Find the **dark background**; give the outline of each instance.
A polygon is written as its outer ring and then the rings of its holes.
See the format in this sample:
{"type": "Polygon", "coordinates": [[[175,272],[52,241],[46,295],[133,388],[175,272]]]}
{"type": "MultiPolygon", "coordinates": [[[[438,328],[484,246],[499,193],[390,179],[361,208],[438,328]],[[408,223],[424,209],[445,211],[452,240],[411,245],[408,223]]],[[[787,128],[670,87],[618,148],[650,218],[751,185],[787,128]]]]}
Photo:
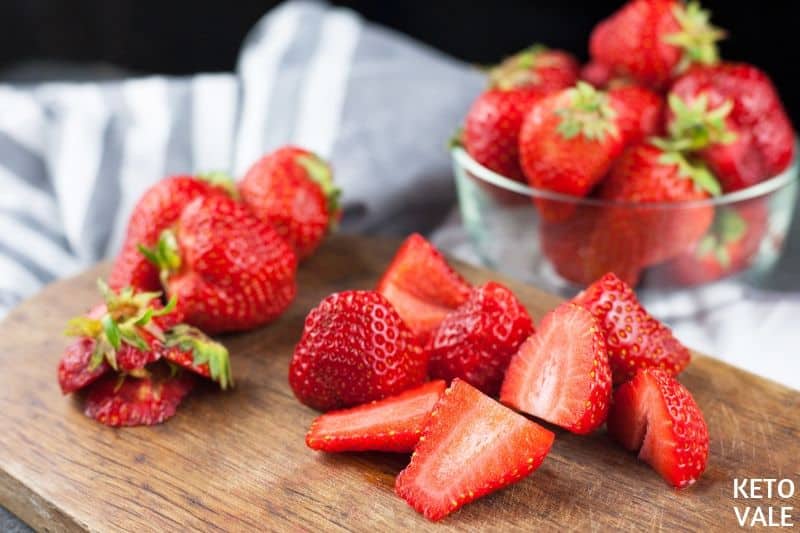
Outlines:
{"type": "MultiPolygon", "coordinates": [[[[233,68],[241,42],[248,29],[271,7],[280,2],[267,0],[230,0],[226,2],[126,0],[0,0],[0,69],[28,58],[110,63],[142,73],[187,74],[200,71],[227,71],[233,68]]],[[[566,49],[585,59],[589,32],[594,24],[622,5],[622,1],[524,0],[440,1],[410,0],[345,0],[332,3],[350,6],[370,19],[408,34],[464,60],[486,64],[536,41],[566,49]]],[[[774,78],[796,125],[800,123],[800,49],[797,38],[800,29],[794,1],[766,0],[755,2],[707,1],[702,4],[713,11],[715,24],[727,29],[730,36],[721,47],[724,57],[757,64],[774,78]]]]}

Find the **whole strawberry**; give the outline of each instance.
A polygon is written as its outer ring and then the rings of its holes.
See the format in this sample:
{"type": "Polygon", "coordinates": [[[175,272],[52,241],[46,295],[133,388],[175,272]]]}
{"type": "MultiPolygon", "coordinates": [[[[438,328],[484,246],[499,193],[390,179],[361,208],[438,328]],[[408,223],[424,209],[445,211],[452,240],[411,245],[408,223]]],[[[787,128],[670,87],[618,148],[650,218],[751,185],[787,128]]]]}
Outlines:
{"type": "Polygon", "coordinates": [[[659,368],[672,375],[678,374],[689,364],[690,356],[689,350],[675,338],[669,328],[650,315],[639,302],[632,288],[612,273],[608,273],[594,283],[574,298],[573,302],[591,312],[604,332],[614,384],[618,384],[628,380],[641,368],[659,368]]]}
{"type": "Polygon", "coordinates": [[[694,64],[715,64],[718,59],[716,43],[725,33],[709,24],[710,14],[693,1],[685,4],[679,0],[631,0],[618,11],[595,27],[590,38],[590,52],[592,60],[609,68],[612,76],[628,78],[654,88],[662,88],[674,77],[694,64]]]}
{"type": "Polygon", "coordinates": [[[307,150],[293,146],[285,146],[263,157],[253,165],[238,185],[242,201],[258,218],[271,224],[282,237],[294,248],[297,258],[301,260],[311,255],[331,229],[335,228],[341,215],[338,199],[341,192],[334,185],[331,168],[324,160],[307,150]]]}
{"type": "MultiPolygon", "coordinates": [[[[593,88],[584,82],[578,82],[577,86],[553,94],[535,104],[524,120],[520,134],[520,155],[522,168],[531,186],[574,196],[585,196],[606,173],[625,144],[616,121],[617,112],[606,94],[593,88]]],[[[545,217],[559,218],[565,206],[549,203],[540,206],[545,217]]]]}
{"type": "Polygon", "coordinates": [[[212,195],[233,194],[235,190],[232,182],[217,174],[195,176],[175,176],[161,180],[146,191],[135,206],[129,219],[126,236],[121,250],[115,259],[109,279],[109,285],[115,290],[130,287],[143,291],[160,291],[159,273],[158,268],[145,258],[139,251],[140,246],[151,247],[155,245],[162,231],[175,223],[186,205],[196,198],[212,195]]]}
{"type": "Polygon", "coordinates": [[[664,116],[664,102],[661,95],[642,86],[631,84],[624,84],[608,89],[608,97],[617,113],[616,122],[626,145],[632,145],[643,141],[652,136],[661,134],[664,116]]]}
{"type": "Polygon", "coordinates": [[[510,57],[489,71],[489,88],[478,97],[467,114],[462,139],[466,151],[480,164],[508,178],[521,181],[525,179],[519,164],[519,132],[522,121],[533,103],[553,92],[571,86],[577,79],[578,65],[575,59],[566,52],[548,49],[540,45],[535,45],[510,57]]]}
{"type": "Polygon", "coordinates": [[[673,208],[665,208],[663,204],[706,200],[720,193],[719,183],[702,163],[691,161],[679,153],[660,148],[657,140],[629,147],[614,166],[598,192],[600,198],[629,205],[604,207],[600,213],[592,239],[592,256],[587,264],[589,277],[596,278],[608,271],[614,271],[634,285],[639,270],[645,266],[656,264],[680,255],[687,247],[699,241],[711,225],[714,215],[713,205],[705,204],[677,205],[673,208]],[[627,247],[627,254],[621,255],[620,245],[627,247]],[[648,208],[647,204],[661,204],[648,208]]]}
{"type": "Polygon", "coordinates": [[[276,319],[293,300],[296,290],[295,275],[297,261],[293,251],[271,226],[252,215],[247,208],[226,196],[217,195],[198,198],[186,206],[174,227],[163,231],[158,242],[152,249],[140,249],[160,270],[162,282],[169,296],[177,298],[179,308],[188,323],[210,334],[224,332],[248,330],[276,319]]]}
{"type": "Polygon", "coordinates": [[[385,297],[374,291],[345,291],[330,295],[307,315],[301,339],[295,348],[289,371],[289,383],[299,401],[313,408],[324,411],[357,405],[391,396],[425,382],[428,358],[414,336],[385,297]]]}
{"type": "Polygon", "coordinates": [[[430,338],[426,347],[430,355],[429,374],[433,377],[450,381],[459,377],[489,395],[497,395],[510,360],[524,340],[534,332],[533,322],[524,307],[509,289],[493,281],[474,289],[468,300],[445,318],[430,338]]]}
{"type": "Polygon", "coordinates": [[[735,191],[760,182],[785,170],[794,158],[795,140],[793,129],[776,90],[767,76],[757,68],[746,64],[724,63],[714,66],[694,68],[678,79],[672,87],[669,100],[670,108],[668,129],[680,148],[698,151],[719,179],[724,191],[735,191]]]}

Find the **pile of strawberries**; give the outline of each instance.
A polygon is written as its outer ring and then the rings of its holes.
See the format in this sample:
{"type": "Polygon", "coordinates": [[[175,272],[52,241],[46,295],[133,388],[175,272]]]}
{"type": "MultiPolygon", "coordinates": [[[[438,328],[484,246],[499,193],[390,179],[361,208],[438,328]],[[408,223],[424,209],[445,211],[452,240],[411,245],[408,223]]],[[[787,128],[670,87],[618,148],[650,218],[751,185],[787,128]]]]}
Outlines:
{"type": "Polygon", "coordinates": [[[199,376],[213,380],[223,389],[234,385],[228,351],[207,335],[247,330],[271,322],[284,312],[295,297],[297,262],[311,255],[341,216],[330,167],[315,154],[289,145],[261,158],[237,184],[224,175],[175,176],[164,179],[146,191],[133,210],[123,246],[113,265],[108,284],[99,282],[104,301],[86,314],[69,322],[67,334],[78,338],[64,352],[58,368],[59,383],[65,395],[87,388],[85,414],[110,426],[154,425],[171,417],[199,376]]]}
{"type": "MultiPolygon", "coordinates": [[[[533,200],[541,216],[540,235],[542,249],[561,276],[583,286],[610,270],[632,286],[651,268],[661,282],[689,285],[712,281],[746,268],[758,250],[767,230],[768,207],[763,196],[716,209],[704,200],[751,186],[785,171],[793,160],[795,141],[792,125],[768,76],[749,64],[720,61],[715,44],[725,33],[709,24],[709,13],[691,0],[632,0],[594,29],[590,39],[591,61],[582,68],[568,53],[536,46],[509,58],[489,72],[489,88],[479,96],[468,112],[460,141],[474,160],[499,174],[540,189],[571,196],[596,198],[606,203],[587,204],[539,198],[533,200]],[[663,203],[677,204],[665,209],[663,203]]],[[[500,201],[508,201],[497,188],[492,190],[500,201]]]]}
{"type": "Polygon", "coordinates": [[[554,443],[555,433],[531,420],[529,416],[578,434],[588,434],[607,424],[608,433],[627,450],[635,451],[672,485],[683,488],[694,483],[706,467],[709,439],[704,417],[691,395],[674,377],[690,363],[689,351],[640,305],[632,289],[614,274],[606,274],[571,301],[552,310],[536,328],[527,311],[511,291],[496,281],[473,287],[451,268],[439,252],[421,236],[414,234],[404,242],[374,291],[356,290],[331,294],[309,313],[289,368],[289,383],[300,402],[327,413],[314,420],[305,440],[309,448],[329,452],[377,450],[412,454],[409,465],[396,478],[396,493],[429,519],[438,520],[471,501],[526,477],[542,463],[554,443]]]}

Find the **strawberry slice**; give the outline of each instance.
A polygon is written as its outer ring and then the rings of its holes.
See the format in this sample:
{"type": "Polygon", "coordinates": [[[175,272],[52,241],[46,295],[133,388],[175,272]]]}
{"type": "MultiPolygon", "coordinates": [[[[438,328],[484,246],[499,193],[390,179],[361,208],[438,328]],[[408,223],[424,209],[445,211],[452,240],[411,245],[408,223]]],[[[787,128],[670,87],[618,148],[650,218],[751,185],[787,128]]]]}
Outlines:
{"type": "Polygon", "coordinates": [[[110,375],[92,385],[86,400],[85,414],[106,425],[114,427],[126,426],[153,425],[164,422],[175,414],[177,407],[194,386],[194,378],[190,374],[184,373],[178,376],[163,379],[126,377],[119,375],[110,375]]]}
{"type": "Polygon", "coordinates": [[[91,364],[95,346],[95,339],[84,337],[74,341],[66,348],[58,365],[58,380],[63,394],[69,394],[83,388],[98,379],[111,369],[105,359],[100,360],[96,365],[91,364]]]}
{"type": "Polygon", "coordinates": [[[313,421],[306,438],[306,444],[312,449],[330,452],[359,451],[379,451],[409,453],[413,451],[418,441],[424,424],[434,406],[446,388],[445,381],[437,380],[388,398],[348,409],[330,412],[319,417],[313,421]]]}
{"type": "Polygon", "coordinates": [[[522,345],[511,361],[501,390],[500,399],[504,404],[562,427],[576,434],[587,434],[598,428],[605,421],[611,395],[611,376],[603,333],[596,321],[588,311],[572,303],[564,303],[543,318],[539,330],[522,345]]]}
{"type": "Polygon", "coordinates": [[[640,369],[633,379],[619,387],[614,396],[607,423],[608,433],[630,451],[639,450],[639,459],[649,464],[668,482],[679,489],[694,483],[705,469],[709,450],[709,439],[708,430],[702,413],[689,391],[667,372],[659,369],[640,369]]]}
{"type": "Polygon", "coordinates": [[[427,518],[434,521],[439,520],[467,503],[522,479],[539,467],[552,446],[554,434],[522,416],[504,407],[462,380],[456,378],[436,405],[426,424],[410,463],[396,478],[396,493],[427,518]]]}
{"type": "Polygon", "coordinates": [[[438,250],[422,236],[416,233],[409,236],[398,250],[392,262],[378,283],[377,290],[386,297],[414,333],[426,340],[428,334],[439,325],[447,314],[465,302],[470,294],[470,285],[456,272],[452,269],[438,250]]]}
{"type": "Polygon", "coordinates": [[[633,289],[613,273],[607,273],[602,277],[574,298],[573,302],[587,309],[594,315],[605,334],[609,360],[611,366],[614,384],[619,384],[632,378],[638,368],[661,368],[673,375],[680,373],[689,364],[691,357],[689,351],[673,335],[670,329],[649,314],[639,302],[633,289]]]}
{"type": "Polygon", "coordinates": [[[199,329],[185,324],[179,324],[166,332],[162,356],[167,360],[199,375],[217,382],[223,390],[233,386],[233,380],[228,349],[220,343],[214,341],[199,329]]]}

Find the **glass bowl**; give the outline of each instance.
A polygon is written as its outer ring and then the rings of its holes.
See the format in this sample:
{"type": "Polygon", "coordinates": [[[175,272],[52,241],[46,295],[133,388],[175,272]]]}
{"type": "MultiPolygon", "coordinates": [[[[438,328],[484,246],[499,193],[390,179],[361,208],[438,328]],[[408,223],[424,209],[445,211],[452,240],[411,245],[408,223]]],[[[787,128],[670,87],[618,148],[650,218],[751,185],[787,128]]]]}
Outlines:
{"type": "Polygon", "coordinates": [[[462,220],[476,253],[485,265],[567,297],[571,296],[606,272],[612,271],[640,290],[675,292],[680,289],[697,289],[732,279],[758,283],[768,275],[779,259],[792,218],[798,186],[798,161],[783,173],[749,188],[701,201],[674,203],[627,203],[569,196],[531,187],[498,174],[479,164],[460,146],[451,150],[462,220]]]}

